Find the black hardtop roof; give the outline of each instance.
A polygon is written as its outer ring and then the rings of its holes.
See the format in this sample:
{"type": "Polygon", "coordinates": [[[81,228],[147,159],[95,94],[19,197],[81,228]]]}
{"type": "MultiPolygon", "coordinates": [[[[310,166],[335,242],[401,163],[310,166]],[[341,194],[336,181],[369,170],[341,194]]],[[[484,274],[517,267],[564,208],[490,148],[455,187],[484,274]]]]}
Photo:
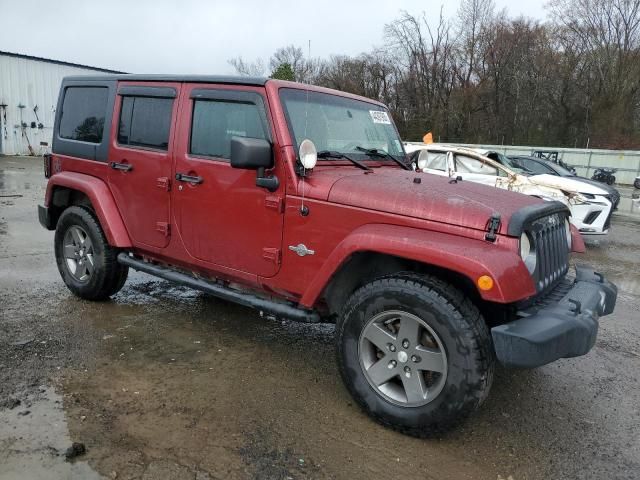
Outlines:
{"type": "Polygon", "coordinates": [[[218,83],[243,85],[264,86],[269,79],[264,77],[234,76],[210,75],[174,75],[152,74],[114,74],[112,75],[77,75],[65,77],[65,81],[83,82],[100,81],[129,81],[152,82],[180,82],[203,83],[218,83]]]}

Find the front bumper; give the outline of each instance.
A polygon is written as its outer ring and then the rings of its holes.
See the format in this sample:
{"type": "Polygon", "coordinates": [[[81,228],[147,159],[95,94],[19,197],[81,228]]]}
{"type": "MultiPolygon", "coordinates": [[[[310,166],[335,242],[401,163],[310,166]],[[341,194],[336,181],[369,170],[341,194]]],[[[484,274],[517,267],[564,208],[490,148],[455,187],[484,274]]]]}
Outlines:
{"type": "Polygon", "coordinates": [[[613,212],[613,203],[604,196],[596,196],[595,199],[588,203],[576,204],[572,204],[570,208],[572,216],[571,221],[583,235],[598,235],[607,234],[610,224],[611,216],[613,212]]]}
{"type": "Polygon", "coordinates": [[[598,319],[613,312],[617,297],[617,287],[591,268],[579,265],[576,269],[576,276],[572,283],[567,283],[553,291],[537,304],[524,310],[518,311],[518,319],[491,329],[496,355],[501,363],[508,367],[531,368],[547,364],[561,358],[575,357],[586,354],[595,344],[598,328],[598,319]]]}

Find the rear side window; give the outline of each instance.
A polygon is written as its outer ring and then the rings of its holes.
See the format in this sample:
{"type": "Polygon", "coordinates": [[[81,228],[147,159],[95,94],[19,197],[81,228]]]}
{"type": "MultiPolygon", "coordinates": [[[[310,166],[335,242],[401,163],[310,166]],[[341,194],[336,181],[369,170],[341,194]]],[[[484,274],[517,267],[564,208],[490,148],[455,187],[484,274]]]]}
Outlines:
{"type": "Polygon", "coordinates": [[[108,87],[70,87],[65,89],[65,93],[62,108],[59,130],[60,138],[98,144],[102,142],[108,98],[108,87]]]}
{"type": "Polygon", "coordinates": [[[123,145],[143,147],[164,150],[168,150],[169,137],[172,115],[173,99],[169,98],[141,97],[127,96],[122,98],[122,106],[120,114],[118,133],[118,143],[123,145]]]}
{"type": "Polygon", "coordinates": [[[269,140],[269,137],[264,107],[255,103],[239,101],[207,100],[194,100],[190,148],[190,153],[196,155],[230,159],[230,143],[233,136],[257,138],[269,140]]]}

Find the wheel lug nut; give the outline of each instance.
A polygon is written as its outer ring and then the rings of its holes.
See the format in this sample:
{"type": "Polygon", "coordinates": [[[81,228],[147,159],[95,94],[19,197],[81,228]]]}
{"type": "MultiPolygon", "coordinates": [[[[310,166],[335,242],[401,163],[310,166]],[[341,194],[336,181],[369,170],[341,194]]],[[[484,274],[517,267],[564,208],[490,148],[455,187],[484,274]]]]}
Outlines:
{"type": "Polygon", "coordinates": [[[395,360],[391,360],[388,365],[388,368],[391,369],[396,367],[397,363],[395,360]]]}
{"type": "Polygon", "coordinates": [[[407,378],[409,378],[411,375],[411,371],[409,367],[405,367],[404,370],[405,373],[404,373],[407,378]]]}
{"type": "Polygon", "coordinates": [[[409,341],[405,339],[405,340],[402,341],[402,345],[405,349],[409,348],[409,341]]]}
{"type": "Polygon", "coordinates": [[[396,351],[396,347],[392,344],[389,344],[389,347],[388,347],[391,352],[395,352],[396,351]]]}
{"type": "Polygon", "coordinates": [[[419,360],[419,359],[416,355],[412,355],[411,358],[412,361],[414,362],[418,362],[419,360]]]}

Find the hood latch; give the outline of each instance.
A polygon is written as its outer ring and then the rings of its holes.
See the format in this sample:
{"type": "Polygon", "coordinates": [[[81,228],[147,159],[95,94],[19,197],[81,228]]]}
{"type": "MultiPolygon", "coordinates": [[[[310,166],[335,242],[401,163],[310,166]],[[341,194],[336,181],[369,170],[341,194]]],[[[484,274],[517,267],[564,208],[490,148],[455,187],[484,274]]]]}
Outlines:
{"type": "Polygon", "coordinates": [[[501,215],[498,213],[493,213],[487,223],[486,228],[487,232],[484,239],[491,242],[495,242],[496,238],[497,238],[496,234],[500,227],[501,223],[501,215]]]}

